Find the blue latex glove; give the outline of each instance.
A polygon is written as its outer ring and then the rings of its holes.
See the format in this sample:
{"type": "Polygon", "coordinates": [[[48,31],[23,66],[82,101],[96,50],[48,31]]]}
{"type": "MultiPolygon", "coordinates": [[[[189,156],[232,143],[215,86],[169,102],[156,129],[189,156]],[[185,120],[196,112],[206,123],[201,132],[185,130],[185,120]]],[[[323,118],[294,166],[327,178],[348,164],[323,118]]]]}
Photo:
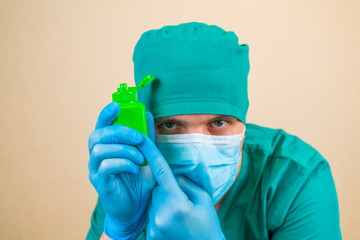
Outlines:
{"type": "MultiPolygon", "coordinates": [[[[145,141],[152,142],[148,137],[132,129],[118,124],[110,125],[119,112],[120,108],[117,103],[111,103],[103,109],[98,118],[95,130],[90,134],[88,146],[89,147],[90,157],[88,166],[89,170],[89,178],[96,190],[100,198],[106,213],[104,231],[111,239],[135,239],[143,230],[145,226],[147,217],[146,211],[151,194],[156,182],[149,166],[139,167],[145,160],[143,154],[135,147],[145,141]]],[[[147,113],[149,136],[154,140],[154,121],[151,114],[147,113]]]]}
{"type": "Polygon", "coordinates": [[[171,239],[184,239],[188,240],[195,239],[207,240],[208,239],[225,239],[221,229],[218,217],[211,198],[209,194],[195,183],[183,176],[179,176],[176,180],[169,166],[155,145],[152,141],[145,141],[138,147],[146,158],[159,185],[152,191],[152,202],[146,234],[147,239],[162,239],[166,240],[171,239]]]}

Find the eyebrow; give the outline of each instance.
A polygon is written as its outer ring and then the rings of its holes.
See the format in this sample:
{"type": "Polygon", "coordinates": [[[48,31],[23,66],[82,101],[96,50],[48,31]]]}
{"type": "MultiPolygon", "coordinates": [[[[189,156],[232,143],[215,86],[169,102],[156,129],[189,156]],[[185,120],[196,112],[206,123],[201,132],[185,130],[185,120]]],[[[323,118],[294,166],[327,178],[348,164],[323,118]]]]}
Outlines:
{"type": "Polygon", "coordinates": [[[179,120],[173,117],[160,117],[162,118],[158,118],[154,120],[154,121],[156,125],[160,125],[166,122],[169,122],[179,124],[186,126],[188,125],[188,123],[184,121],[179,120]]]}
{"type": "Polygon", "coordinates": [[[208,121],[212,121],[223,120],[232,121],[240,121],[235,117],[227,115],[220,115],[218,116],[213,118],[208,121]]]}
{"type": "MultiPolygon", "coordinates": [[[[188,124],[186,121],[182,121],[175,118],[177,117],[173,117],[169,116],[171,117],[162,117],[155,119],[155,123],[156,125],[160,125],[166,122],[177,123],[179,123],[185,126],[189,125],[188,124]]],[[[221,115],[217,116],[206,121],[209,122],[222,120],[231,121],[240,121],[235,117],[227,115],[221,115]]]]}

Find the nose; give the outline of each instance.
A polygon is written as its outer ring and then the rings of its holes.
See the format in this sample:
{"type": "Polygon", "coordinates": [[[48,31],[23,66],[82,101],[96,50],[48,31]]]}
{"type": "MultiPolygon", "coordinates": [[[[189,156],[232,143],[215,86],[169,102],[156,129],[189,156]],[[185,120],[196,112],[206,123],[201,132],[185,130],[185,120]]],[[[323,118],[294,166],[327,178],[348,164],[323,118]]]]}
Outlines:
{"type": "Polygon", "coordinates": [[[195,133],[199,133],[207,135],[211,135],[211,133],[209,131],[206,127],[207,126],[189,126],[188,129],[187,127],[185,132],[186,134],[195,133]]]}

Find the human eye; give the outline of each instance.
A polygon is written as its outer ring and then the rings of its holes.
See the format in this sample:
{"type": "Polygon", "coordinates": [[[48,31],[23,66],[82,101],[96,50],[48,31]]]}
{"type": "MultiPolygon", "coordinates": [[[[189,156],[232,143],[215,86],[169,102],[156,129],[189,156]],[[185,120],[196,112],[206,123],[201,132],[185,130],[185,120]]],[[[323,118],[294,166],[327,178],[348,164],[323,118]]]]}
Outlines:
{"type": "Polygon", "coordinates": [[[155,133],[158,134],[180,134],[183,132],[184,128],[184,122],[179,121],[175,119],[170,118],[157,118],[159,119],[155,119],[155,133]]]}
{"type": "Polygon", "coordinates": [[[216,120],[211,123],[212,127],[217,128],[224,128],[228,126],[228,122],[225,120],[216,120]]]}
{"type": "Polygon", "coordinates": [[[165,122],[161,124],[160,127],[164,129],[170,131],[168,130],[173,130],[177,128],[177,124],[173,122],[165,122]]]}

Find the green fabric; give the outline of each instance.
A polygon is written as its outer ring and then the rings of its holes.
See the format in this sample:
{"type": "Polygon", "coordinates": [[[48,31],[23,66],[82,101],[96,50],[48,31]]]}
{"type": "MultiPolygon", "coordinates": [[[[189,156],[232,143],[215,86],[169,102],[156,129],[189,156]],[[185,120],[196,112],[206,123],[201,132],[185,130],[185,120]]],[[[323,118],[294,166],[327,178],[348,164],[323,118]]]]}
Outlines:
{"type": "MultiPolygon", "coordinates": [[[[325,159],[313,148],[296,137],[281,130],[270,129],[251,124],[247,124],[246,138],[243,147],[243,153],[241,170],[237,179],[225,198],[219,209],[218,214],[222,228],[227,240],[241,240],[264,239],[281,240],[306,239],[321,240],[342,239],[339,224],[339,214],[337,196],[329,165],[325,159]]],[[[87,240],[99,239],[103,229],[103,222],[105,213],[99,201],[94,211],[87,240]]],[[[144,239],[144,234],[138,239],[144,239]]]]}
{"type": "Polygon", "coordinates": [[[247,45],[239,45],[237,36],[232,31],[226,31],[215,25],[210,26],[203,23],[192,22],[173,26],[166,26],[160,29],[153,30],[143,33],[136,46],[133,55],[135,81],[137,85],[147,73],[156,77],[148,86],[138,90],[139,101],[145,105],[146,109],[153,113],[155,118],[174,115],[187,114],[210,114],[231,115],[236,117],[245,123],[247,110],[249,105],[247,87],[247,78],[249,71],[249,49],[247,45]]]}

